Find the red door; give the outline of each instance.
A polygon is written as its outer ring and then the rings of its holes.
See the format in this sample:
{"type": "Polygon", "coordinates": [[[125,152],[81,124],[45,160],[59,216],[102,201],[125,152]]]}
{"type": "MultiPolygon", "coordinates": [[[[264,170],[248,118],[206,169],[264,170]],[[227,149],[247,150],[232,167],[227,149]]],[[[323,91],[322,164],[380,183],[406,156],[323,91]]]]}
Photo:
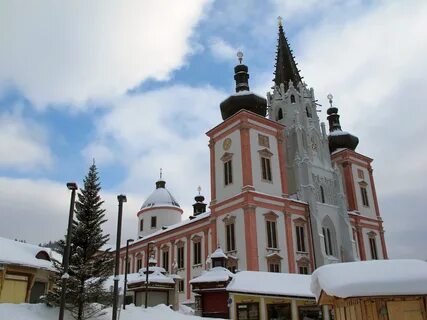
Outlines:
{"type": "Polygon", "coordinates": [[[211,317],[228,318],[229,312],[227,303],[228,295],[224,290],[220,292],[202,292],[202,315],[206,317],[211,317]]]}

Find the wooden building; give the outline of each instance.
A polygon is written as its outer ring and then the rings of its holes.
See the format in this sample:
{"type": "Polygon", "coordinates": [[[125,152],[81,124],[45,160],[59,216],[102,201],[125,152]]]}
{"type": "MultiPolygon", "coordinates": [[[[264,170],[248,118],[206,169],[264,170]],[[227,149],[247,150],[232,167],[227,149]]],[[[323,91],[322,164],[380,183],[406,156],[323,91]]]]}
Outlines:
{"type": "MultiPolygon", "coordinates": [[[[250,320],[261,319],[266,320],[281,319],[292,320],[315,319],[322,319],[322,313],[320,309],[316,304],[315,297],[310,290],[310,275],[276,273],[268,272],[240,271],[234,277],[226,289],[229,294],[230,318],[238,320],[250,320]]],[[[328,319],[328,311],[327,309],[323,319],[328,319]]]]}
{"type": "Polygon", "coordinates": [[[4,238],[0,238],[0,303],[36,303],[40,302],[40,297],[45,294],[52,286],[51,276],[53,272],[53,266],[51,260],[52,251],[50,249],[41,247],[4,238]]]}
{"type": "Polygon", "coordinates": [[[427,320],[427,263],[419,260],[379,260],[328,265],[321,267],[313,273],[311,287],[317,298],[319,305],[328,305],[333,306],[334,320],[427,320]]]}

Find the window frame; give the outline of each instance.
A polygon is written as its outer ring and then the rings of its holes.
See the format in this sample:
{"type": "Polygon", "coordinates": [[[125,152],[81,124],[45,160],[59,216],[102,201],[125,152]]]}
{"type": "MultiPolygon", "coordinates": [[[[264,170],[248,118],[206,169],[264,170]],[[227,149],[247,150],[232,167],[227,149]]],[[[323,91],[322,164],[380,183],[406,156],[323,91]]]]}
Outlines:
{"type": "Polygon", "coordinates": [[[270,249],[278,249],[277,232],[277,221],[272,219],[266,219],[266,226],[267,244],[267,248],[270,249]]]}
{"type": "Polygon", "coordinates": [[[368,207],[370,207],[369,203],[369,199],[367,189],[367,187],[362,185],[361,184],[360,189],[362,201],[363,206],[368,207]]]}
{"type": "Polygon", "coordinates": [[[377,260],[379,259],[377,247],[376,234],[373,232],[371,232],[368,236],[370,249],[371,257],[372,260],[377,260]]]}
{"type": "Polygon", "coordinates": [[[199,239],[194,241],[193,242],[193,266],[201,265],[202,263],[202,251],[201,240],[199,239]]]}
{"type": "Polygon", "coordinates": [[[182,244],[177,246],[177,268],[180,269],[184,269],[185,267],[185,246],[182,244]]]}
{"type": "Polygon", "coordinates": [[[169,248],[165,248],[163,249],[162,250],[162,267],[167,271],[165,272],[169,272],[169,248]]]}
{"type": "Polygon", "coordinates": [[[150,223],[151,229],[153,229],[157,228],[157,216],[151,216],[151,220],[150,223]]]}
{"type": "Polygon", "coordinates": [[[139,227],[140,230],[138,231],[142,232],[144,228],[144,219],[140,219],[140,229],[139,227]]]}
{"type": "Polygon", "coordinates": [[[297,252],[307,252],[306,248],[305,237],[305,229],[304,225],[300,224],[296,224],[295,227],[296,236],[297,244],[297,252]]]}

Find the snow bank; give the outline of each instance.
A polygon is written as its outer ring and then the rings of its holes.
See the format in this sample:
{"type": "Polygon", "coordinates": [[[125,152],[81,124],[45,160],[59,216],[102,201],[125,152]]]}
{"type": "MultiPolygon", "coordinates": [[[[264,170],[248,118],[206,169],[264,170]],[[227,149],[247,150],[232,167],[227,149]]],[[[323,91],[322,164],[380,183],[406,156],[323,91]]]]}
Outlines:
{"type": "Polygon", "coordinates": [[[314,296],[310,289],[310,275],[266,272],[248,271],[242,271],[235,274],[233,279],[227,287],[227,291],[234,292],[252,293],[277,295],[297,297],[303,297],[314,298],[314,296]]]}
{"type": "Polygon", "coordinates": [[[427,263],[420,260],[372,260],[370,261],[342,263],[326,265],[319,268],[312,274],[311,286],[311,290],[315,295],[318,300],[323,290],[328,295],[342,298],[366,296],[427,294],[427,263]]]}
{"type": "MultiPolygon", "coordinates": [[[[27,320],[57,320],[58,318],[59,308],[50,308],[43,304],[0,304],[0,319],[27,320]]],[[[146,309],[141,307],[136,307],[133,305],[128,305],[125,310],[120,310],[120,320],[139,320],[143,319],[156,320],[162,320],[166,319],[171,320],[201,320],[206,318],[183,314],[172,310],[168,307],[164,305],[160,305],[146,309]]],[[[103,320],[108,320],[112,318],[112,308],[107,308],[105,316],[96,319],[103,320]]],[[[72,318],[67,312],[63,320],[72,320],[72,318]]]]}

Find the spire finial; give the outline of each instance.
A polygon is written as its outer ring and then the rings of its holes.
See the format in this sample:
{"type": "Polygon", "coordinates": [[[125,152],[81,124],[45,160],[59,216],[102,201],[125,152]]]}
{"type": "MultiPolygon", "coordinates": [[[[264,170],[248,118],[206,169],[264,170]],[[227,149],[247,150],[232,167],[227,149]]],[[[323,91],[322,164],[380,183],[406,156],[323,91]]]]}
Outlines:
{"type": "Polygon", "coordinates": [[[238,59],[240,64],[242,64],[243,56],[243,52],[242,51],[238,51],[237,54],[238,59]]]}
{"type": "Polygon", "coordinates": [[[280,16],[279,15],[277,19],[278,23],[278,26],[281,27],[283,22],[283,18],[280,16]]]}
{"type": "Polygon", "coordinates": [[[199,196],[201,194],[201,190],[202,190],[201,186],[198,186],[197,189],[199,196]]]}
{"type": "Polygon", "coordinates": [[[160,179],[162,179],[162,168],[160,168],[160,179]]]}
{"type": "Polygon", "coordinates": [[[333,96],[330,92],[327,96],[327,98],[329,101],[331,107],[332,109],[333,103],[333,96]]]}

